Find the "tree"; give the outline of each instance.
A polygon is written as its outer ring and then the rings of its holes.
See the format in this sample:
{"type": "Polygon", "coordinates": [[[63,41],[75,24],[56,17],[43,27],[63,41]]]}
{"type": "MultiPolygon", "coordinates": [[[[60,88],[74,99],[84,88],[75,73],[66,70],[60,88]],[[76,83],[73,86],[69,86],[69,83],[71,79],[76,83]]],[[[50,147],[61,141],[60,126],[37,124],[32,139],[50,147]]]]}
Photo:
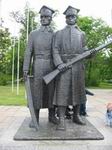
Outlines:
{"type": "Polygon", "coordinates": [[[0,28],[0,84],[5,85],[6,83],[6,78],[9,78],[7,77],[6,77],[8,73],[8,70],[10,59],[8,56],[9,50],[10,52],[11,44],[11,40],[9,30],[6,28],[2,28],[4,27],[0,28]]]}
{"type": "MultiPolygon", "coordinates": [[[[104,21],[100,19],[95,19],[91,17],[79,17],[78,24],[80,27],[86,34],[87,45],[89,49],[94,48],[105,42],[106,39],[108,35],[112,34],[112,28],[107,25],[106,25],[104,21]]],[[[104,76],[110,72],[106,73],[106,69],[109,68],[109,65],[107,65],[107,61],[109,57],[108,58],[104,51],[100,52],[94,57],[94,58],[87,61],[86,64],[86,83],[87,85],[91,85],[98,86],[101,80],[104,80],[106,76],[104,76]]],[[[109,52],[112,54],[111,52],[111,48],[110,46],[109,52]]],[[[112,67],[112,64],[111,65],[112,67]]]]}
{"type": "Polygon", "coordinates": [[[1,28],[0,31],[0,44],[1,42],[0,47],[0,69],[2,73],[6,73],[7,71],[7,67],[6,63],[8,59],[7,54],[9,52],[11,44],[11,40],[9,30],[6,28],[1,28]]]}

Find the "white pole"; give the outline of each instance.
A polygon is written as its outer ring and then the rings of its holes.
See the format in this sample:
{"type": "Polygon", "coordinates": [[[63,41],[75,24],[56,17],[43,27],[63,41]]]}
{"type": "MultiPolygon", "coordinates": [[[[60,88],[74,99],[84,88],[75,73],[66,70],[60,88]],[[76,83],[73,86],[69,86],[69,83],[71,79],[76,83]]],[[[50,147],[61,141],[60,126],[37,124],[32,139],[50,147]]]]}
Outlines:
{"type": "Polygon", "coordinates": [[[17,48],[18,52],[17,63],[17,95],[19,95],[19,62],[20,50],[20,37],[18,37],[18,50],[17,48]]]}
{"type": "Polygon", "coordinates": [[[13,43],[13,48],[12,46],[13,50],[12,61],[12,93],[14,90],[14,64],[15,66],[14,61],[15,48],[15,38],[14,36],[13,43]]]}

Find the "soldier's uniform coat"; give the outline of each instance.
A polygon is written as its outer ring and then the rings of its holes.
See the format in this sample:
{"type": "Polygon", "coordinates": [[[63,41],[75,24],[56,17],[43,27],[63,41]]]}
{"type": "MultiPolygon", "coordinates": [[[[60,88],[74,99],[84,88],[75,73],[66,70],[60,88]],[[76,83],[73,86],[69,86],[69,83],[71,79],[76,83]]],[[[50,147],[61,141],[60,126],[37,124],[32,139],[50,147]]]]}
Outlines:
{"type": "Polygon", "coordinates": [[[33,74],[34,78],[33,94],[33,99],[35,108],[39,109],[42,108],[51,108],[52,106],[52,102],[54,90],[54,85],[52,81],[47,87],[45,84],[42,78],[43,78],[43,76],[49,73],[53,70],[53,65],[51,53],[52,48],[52,44],[53,30],[48,26],[41,26],[39,30],[36,30],[30,33],[28,43],[27,48],[25,52],[24,60],[23,71],[28,71],[30,67],[32,57],[33,59],[33,74]]]}
{"type": "MultiPolygon", "coordinates": [[[[53,104],[55,105],[62,106],[73,105],[85,103],[86,99],[85,86],[85,76],[84,65],[83,61],[80,61],[73,65],[72,66],[71,68],[57,76],[56,80],[56,87],[54,100],[53,104]]],[[[69,62],[70,60],[79,54],[83,53],[86,49],[85,42],[85,35],[78,27],[74,25],[70,26],[69,25],[64,28],[64,29],[57,32],[54,37],[53,48],[53,58],[55,66],[57,66],[62,63],[64,62],[65,63],[69,62]]]]}

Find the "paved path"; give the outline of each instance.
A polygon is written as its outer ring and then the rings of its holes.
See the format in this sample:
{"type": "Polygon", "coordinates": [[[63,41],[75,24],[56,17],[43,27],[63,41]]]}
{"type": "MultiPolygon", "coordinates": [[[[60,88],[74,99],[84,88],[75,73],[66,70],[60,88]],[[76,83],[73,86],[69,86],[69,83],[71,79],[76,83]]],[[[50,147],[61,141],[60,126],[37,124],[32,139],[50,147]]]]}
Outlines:
{"type": "MultiPolygon", "coordinates": [[[[0,106],[0,150],[112,150],[112,128],[108,127],[105,122],[105,118],[106,106],[108,102],[112,102],[112,90],[105,90],[95,89],[90,91],[96,94],[92,97],[93,96],[88,96],[88,100],[87,104],[88,114],[89,115],[88,120],[103,134],[105,139],[103,140],[90,140],[80,141],[82,140],[76,141],[28,141],[15,141],[14,142],[13,137],[17,131],[17,130],[20,126],[26,116],[30,116],[28,109],[26,107],[12,106],[0,106]]],[[[41,117],[46,115],[47,110],[41,110],[41,117]]]]}

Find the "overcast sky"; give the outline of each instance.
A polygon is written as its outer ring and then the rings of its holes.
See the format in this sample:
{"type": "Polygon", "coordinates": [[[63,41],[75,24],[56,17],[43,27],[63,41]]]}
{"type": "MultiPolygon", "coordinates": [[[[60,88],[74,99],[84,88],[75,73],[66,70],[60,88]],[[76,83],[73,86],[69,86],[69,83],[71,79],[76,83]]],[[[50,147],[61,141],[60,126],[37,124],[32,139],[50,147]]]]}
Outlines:
{"type": "Polygon", "coordinates": [[[108,25],[112,25],[112,17],[111,13],[112,7],[112,0],[77,0],[0,0],[1,1],[2,1],[2,4],[0,8],[2,10],[0,10],[2,18],[4,18],[5,24],[5,26],[9,27],[11,32],[13,33],[13,34],[18,32],[19,30],[18,25],[13,22],[9,16],[9,12],[14,11],[23,11],[24,8],[27,1],[29,2],[30,7],[37,11],[38,12],[42,6],[42,5],[46,5],[56,10],[59,10],[60,14],[55,18],[54,19],[59,29],[63,28],[65,25],[65,19],[63,14],[62,14],[66,8],[70,5],[72,6],[80,9],[80,13],[78,13],[82,16],[91,16],[95,18],[102,18],[108,25]]]}

